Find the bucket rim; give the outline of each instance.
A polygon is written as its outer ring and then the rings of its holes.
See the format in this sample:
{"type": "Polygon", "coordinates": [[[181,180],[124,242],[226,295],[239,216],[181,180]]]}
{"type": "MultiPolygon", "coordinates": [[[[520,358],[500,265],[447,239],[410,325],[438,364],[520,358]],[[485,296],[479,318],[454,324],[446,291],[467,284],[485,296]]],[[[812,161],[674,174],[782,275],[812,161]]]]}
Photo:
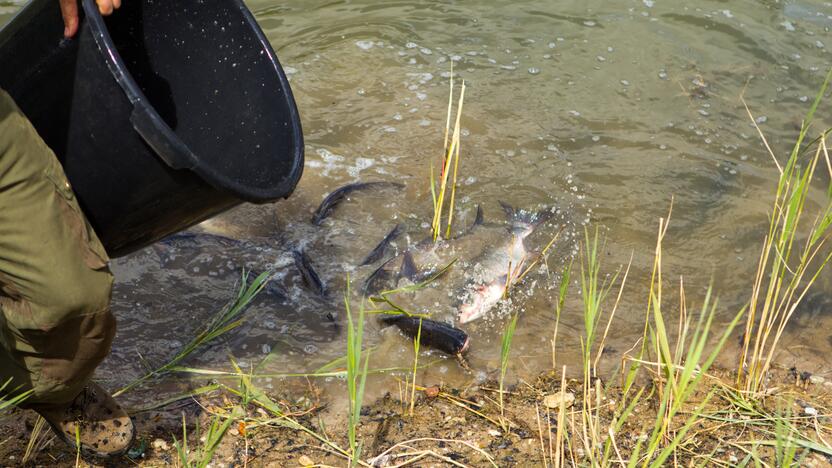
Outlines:
{"type": "Polygon", "coordinates": [[[213,170],[199,160],[187,145],[160,116],[142,91],[125,64],[110,35],[104,19],[100,13],[95,0],[82,0],[84,15],[99,51],[111,74],[134,108],[134,114],[131,119],[137,132],[154,150],[163,161],[175,169],[186,169],[192,171],[213,187],[230,192],[241,199],[254,202],[266,202],[288,197],[293,192],[301,177],[304,164],[304,147],[303,134],[298,109],[287,78],[270,43],[250,11],[241,0],[227,0],[238,9],[245,21],[250,27],[262,49],[268,56],[269,62],[279,81],[288,111],[288,118],[294,143],[291,168],[276,187],[254,187],[234,181],[213,170]],[[168,140],[165,153],[172,151],[175,154],[161,154],[160,149],[141,133],[148,123],[168,140]],[[139,125],[136,120],[140,120],[143,125],[139,125]],[[137,113],[142,115],[136,119],[137,113]]]}

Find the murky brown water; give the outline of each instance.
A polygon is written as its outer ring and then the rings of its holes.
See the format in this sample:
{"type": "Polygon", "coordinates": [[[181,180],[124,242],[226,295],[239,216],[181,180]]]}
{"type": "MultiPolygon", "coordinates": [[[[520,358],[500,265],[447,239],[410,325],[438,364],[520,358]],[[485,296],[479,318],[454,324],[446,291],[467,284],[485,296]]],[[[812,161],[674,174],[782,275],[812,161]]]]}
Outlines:
{"type": "MultiPolygon", "coordinates": [[[[248,1],[288,72],[302,116],[307,146],[304,178],[290,200],[272,205],[242,207],[194,229],[244,241],[227,242],[204,236],[178,238],[114,262],[117,281],[113,304],[121,324],[113,353],[98,374],[114,386],[141,372],[140,355],[153,364],[174,353],[229,298],[242,266],[278,271],[273,287],[246,314],[246,323],[187,364],[228,370],[228,353],[262,373],[311,371],[345,353],[345,319],[339,301],[348,271],[360,278],[369,270],[353,268],[395,223],[406,222],[412,242],[423,238],[430,213],[429,165],[441,151],[450,69],[466,81],[460,223],[472,221],[476,204],[482,204],[489,221],[503,221],[498,199],[526,209],[556,206],[562,213],[533,236],[528,247],[540,249],[561,225],[567,227],[549,259],[549,270],[535,274],[496,315],[467,327],[473,338],[471,361],[478,374],[491,372],[499,358],[499,337],[508,312],[520,311],[512,372],[527,374],[551,366],[550,347],[558,273],[576,252],[584,226],[602,226],[604,272],[614,273],[633,255],[633,268],[609,341],[617,357],[640,336],[646,305],[646,291],[658,221],[675,201],[664,254],[666,278],[671,285],[667,309],[678,310],[675,285],[683,274],[689,302],[697,303],[711,279],[720,298],[721,319],[728,320],[747,298],[777,174],[738,98],[743,93],[777,154],[786,154],[830,62],[832,6],[829,2],[602,1],[342,2],[248,1]],[[331,189],[356,180],[394,180],[407,184],[406,190],[357,194],[318,229],[308,224],[311,212],[331,189]],[[304,245],[331,290],[331,301],[321,300],[301,288],[288,248],[304,245]],[[324,315],[335,310],[338,326],[333,326],[324,315]]],[[[832,319],[821,291],[791,329],[783,355],[786,365],[809,359],[828,370],[832,319]]],[[[372,368],[412,365],[412,345],[393,330],[383,331],[371,320],[366,338],[374,347],[372,368]]],[[[558,349],[560,364],[576,363],[582,319],[576,283],[562,317],[558,349]]],[[[440,360],[424,372],[421,381],[459,383],[472,379],[451,360],[429,353],[421,362],[440,360]]],[[[424,305],[447,312],[451,298],[434,291],[424,305]]],[[[396,387],[386,375],[370,391],[374,396],[396,387]]],[[[17,8],[14,2],[0,2],[0,23],[17,8]]],[[[819,127],[832,125],[828,104],[819,114],[819,127]]],[[[471,258],[482,246],[467,246],[458,255],[471,258]]]]}

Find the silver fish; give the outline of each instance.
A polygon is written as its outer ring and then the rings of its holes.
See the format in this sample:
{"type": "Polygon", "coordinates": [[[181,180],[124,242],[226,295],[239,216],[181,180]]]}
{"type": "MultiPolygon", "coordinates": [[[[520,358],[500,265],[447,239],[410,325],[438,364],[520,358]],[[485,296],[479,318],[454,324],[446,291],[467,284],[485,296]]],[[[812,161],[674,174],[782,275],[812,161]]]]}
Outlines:
{"type": "Polygon", "coordinates": [[[524,240],[534,231],[536,227],[550,216],[551,211],[545,211],[532,215],[518,211],[506,204],[501,202],[509,221],[509,236],[505,241],[486,251],[474,261],[474,277],[466,286],[462,302],[458,307],[458,320],[460,324],[468,323],[483,316],[503,298],[506,290],[518,280],[524,271],[533,255],[525,246],[524,240]]]}

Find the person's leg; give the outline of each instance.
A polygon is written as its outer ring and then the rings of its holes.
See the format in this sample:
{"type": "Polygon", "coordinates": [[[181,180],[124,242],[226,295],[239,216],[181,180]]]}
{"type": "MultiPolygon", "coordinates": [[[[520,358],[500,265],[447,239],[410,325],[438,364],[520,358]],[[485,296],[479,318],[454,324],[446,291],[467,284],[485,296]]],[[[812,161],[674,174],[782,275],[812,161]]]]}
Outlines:
{"type": "MultiPolygon", "coordinates": [[[[75,425],[55,418],[88,416],[77,411],[79,395],[86,402],[110,398],[100,387],[96,387],[96,398],[86,394],[91,376],[97,366],[108,354],[115,331],[115,321],[109,309],[112,276],[108,270],[106,252],[81,211],[59,162],[6,93],[0,92],[0,384],[12,378],[6,389],[32,390],[25,404],[43,414],[57,432],[64,428],[74,431],[75,425]],[[61,415],[74,404],[73,416],[61,415]]],[[[107,453],[107,448],[89,447],[88,453],[107,453]]],[[[104,406],[113,411],[113,402],[104,406]]],[[[132,426],[128,434],[132,439],[132,426]]]]}

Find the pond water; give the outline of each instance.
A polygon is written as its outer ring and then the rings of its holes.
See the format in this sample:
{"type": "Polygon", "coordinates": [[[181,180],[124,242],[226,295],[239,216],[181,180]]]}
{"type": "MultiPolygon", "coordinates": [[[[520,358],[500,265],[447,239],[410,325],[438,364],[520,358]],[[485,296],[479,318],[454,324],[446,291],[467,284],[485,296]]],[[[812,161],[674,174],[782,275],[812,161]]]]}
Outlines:
{"type": "MultiPolygon", "coordinates": [[[[558,213],[527,240],[529,250],[540,250],[562,229],[546,260],[489,316],[464,327],[471,334],[470,373],[436,352],[423,352],[420,382],[463,385],[494,373],[499,361],[501,333],[509,315],[519,312],[511,374],[525,377],[552,366],[551,341],[560,271],[575,257],[575,270],[557,340],[557,364],[577,368],[583,319],[577,275],[584,229],[600,228],[602,273],[613,275],[632,258],[632,268],[610,333],[604,369],[611,370],[641,335],[658,222],[674,205],[664,249],[667,314],[677,314],[679,278],[683,276],[690,310],[695,310],[710,282],[720,299],[719,320],[725,323],[747,301],[778,173],[739,98],[744,97],[775,153],[785,158],[830,63],[832,3],[820,1],[494,1],[289,1],[253,0],[248,2],[287,71],[301,113],[306,143],[306,171],[293,197],[272,205],[244,205],[192,229],[196,236],[180,236],[112,263],[117,280],[113,307],[121,323],[112,354],[98,375],[113,388],[142,372],[144,362],[159,363],[188,341],[232,295],[242,267],[277,272],[273,283],[245,314],[245,323],[185,363],[195,367],[229,370],[229,354],[260,374],[312,371],[345,354],[346,327],[342,296],[348,271],[358,283],[372,268],[355,267],[393,226],[403,222],[408,232],[394,246],[399,250],[426,237],[431,214],[430,167],[441,156],[451,74],[466,84],[458,197],[458,228],[471,223],[480,204],[489,223],[505,222],[499,200],[529,211],[554,208],[558,213]],[[404,187],[355,193],[318,228],[308,221],[327,192],[355,181],[397,181],[404,187]],[[291,249],[303,246],[328,287],[330,297],[323,300],[304,288],[292,262],[291,249]]],[[[784,338],[780,363],[829,370],[832,322],[823,280],[784,338]]],[[[382,329],[371,316],[364,341],[373,347],[371,368],[412,366],[412,344],[394,329],[382,329]]],[[[451,313],[457,287],[450,278],[438,281],[415,306],[445,317],[451,313]]],[[[452,254],[462,260],[457,269],[470,268],[477,253],[496,244],[490,241],[462,243],[452,254]]],[[[369,396],[395,390],[403,371],[374,376],[369,396]]],[[[0,23],[7,21],[20,2],[0,2],[0,23]]],[[[815,129],[832,125],[828,104],[819,113],[815,129]]],[[[341,395],[341,384],[333,378],[324,384],[341,395]]],[[[729,347],[722,364],[732,365],[737,358],[729,347]]],[[[264,385],[279,389],[281,379],[265,378],[264,385]]],[[[182,387],[183,379],[175,379],[170,390],[182,387]]]]}

